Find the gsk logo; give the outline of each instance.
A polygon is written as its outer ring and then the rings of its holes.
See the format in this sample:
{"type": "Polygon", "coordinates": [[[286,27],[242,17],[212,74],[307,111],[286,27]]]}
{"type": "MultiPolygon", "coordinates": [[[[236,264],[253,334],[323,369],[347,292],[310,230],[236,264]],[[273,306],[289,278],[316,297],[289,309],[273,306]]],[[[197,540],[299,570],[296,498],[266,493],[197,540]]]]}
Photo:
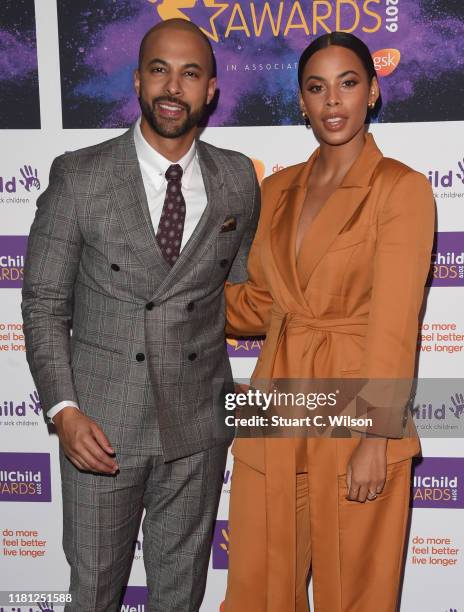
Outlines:
{"type": "Polygon", "coordinates": [[[19,174],[15,176],[7,177],[0,176],[0,193],[17,193],[19,183],[27,192],[36,191],[40,191],[41,185],[37,170],[38,169],[26,164],[19,169],[19,174]]]}
{"type": "Polygon", "coordinates": [[[378,76],[385,77],[391,74],[397,68],[400,61],[401,55],[399,50],[391,48],[386,48],[374,52],[372,56],[374,63],[375,68],[378,76]]]}

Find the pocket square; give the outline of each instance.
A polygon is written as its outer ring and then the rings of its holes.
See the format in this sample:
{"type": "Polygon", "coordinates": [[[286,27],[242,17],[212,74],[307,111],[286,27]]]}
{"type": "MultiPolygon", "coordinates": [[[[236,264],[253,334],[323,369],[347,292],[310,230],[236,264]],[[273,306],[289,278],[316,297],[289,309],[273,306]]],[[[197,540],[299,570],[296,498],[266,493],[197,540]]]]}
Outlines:
{"type": "Polygon", "coordinates": [[[236,217],[232,216],[227,218],[226,219],[221,226],[220,231],[220,233],[230,232],[231,231],[235,231],[237,226],[237,221],[236,217]]]}

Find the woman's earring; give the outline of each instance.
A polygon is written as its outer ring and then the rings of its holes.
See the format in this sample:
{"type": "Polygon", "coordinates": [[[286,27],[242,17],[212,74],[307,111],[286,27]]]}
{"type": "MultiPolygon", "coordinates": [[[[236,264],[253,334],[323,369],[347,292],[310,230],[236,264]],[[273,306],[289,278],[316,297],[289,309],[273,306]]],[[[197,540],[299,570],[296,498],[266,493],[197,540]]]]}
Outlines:
{"type": "Polygon", "coordinates": [[[311,125],[308,117],[304,109],[301,110],[302,115],[305,125],[306,129],[311,129],[311,125]]]}

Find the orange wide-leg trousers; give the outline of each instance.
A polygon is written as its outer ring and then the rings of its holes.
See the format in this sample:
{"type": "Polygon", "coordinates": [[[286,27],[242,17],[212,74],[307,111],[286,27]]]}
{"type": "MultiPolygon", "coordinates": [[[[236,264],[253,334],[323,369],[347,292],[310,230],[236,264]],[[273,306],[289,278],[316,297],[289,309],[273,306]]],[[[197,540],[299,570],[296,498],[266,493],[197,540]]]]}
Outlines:
{"type": "Polygon", "coordinates": [[[334,475],[338,492],[337,520],[333,521],[334,513],[327,507],[324,511],[324,499],[316,499],[312,493],[313,488],[318,496],[325,488],[311,485],[315,472],[296,474],[296,501],[290,511],[296,515],[281,516],[281,521],[294,521],[296,541],[291,551],[269,549],[266,498],[266,476],[235,458],[231,489],[231,500],[229,514],[229,531],[230,539],[228,584],[224,612],[267,612],[279,608],[280,612],[309,612],[307,593],[308,578],[312,568],[314,612],[396,612],[403,565],[404,547],[408,523],[411,459],[387,465],[387,478],[384,490],[374,501],[362,503],[347,500],[346,477],[334,475]],[[277,555],[283,563],[294,564],[294,592],[286,605],[269,601],[269,580],[274,582],[271,591],[278,594],[281,576],[268,574],[269,559],[274,563],[277,555]],[[336,547],[324,546],[324,541],[334,542],[333,528],[338,530],[336,547]]]}

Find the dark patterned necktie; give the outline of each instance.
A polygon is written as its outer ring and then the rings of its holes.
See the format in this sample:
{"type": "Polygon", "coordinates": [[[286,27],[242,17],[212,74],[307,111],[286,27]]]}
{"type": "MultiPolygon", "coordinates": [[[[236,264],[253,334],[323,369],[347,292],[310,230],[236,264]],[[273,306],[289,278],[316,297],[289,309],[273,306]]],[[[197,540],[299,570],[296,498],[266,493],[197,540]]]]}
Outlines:
{"type": "Polygon", "coordinates": [[[169,167],[165,174],[167,181],[167,186],[165,199],[156,236],[157,241],[164,258],[171,266],[175,263],[179,256],[182,240],[186,210],[185,201],[181,189],[181,180],[183,172],[182,167],[178,164],[174,164],[169,167]]]}

